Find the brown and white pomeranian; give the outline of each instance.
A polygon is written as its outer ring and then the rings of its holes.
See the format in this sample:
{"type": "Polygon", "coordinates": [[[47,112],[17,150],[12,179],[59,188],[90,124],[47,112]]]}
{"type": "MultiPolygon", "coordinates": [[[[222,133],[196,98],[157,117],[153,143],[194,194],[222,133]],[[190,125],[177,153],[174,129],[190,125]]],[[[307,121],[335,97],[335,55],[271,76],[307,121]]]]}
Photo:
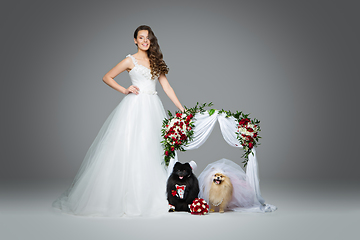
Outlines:
{"type": "Polygon", "coordinates": [[[233,187],[229,178],[225,175],[220,173],[216,173],[213,177],[213,181],[210,189],[209,194],[210,212],[214,212],[215,208],[219,207],[219,211],[220,213],[224,213],[224,211],[231,200],[232,198],[233,187]]]}

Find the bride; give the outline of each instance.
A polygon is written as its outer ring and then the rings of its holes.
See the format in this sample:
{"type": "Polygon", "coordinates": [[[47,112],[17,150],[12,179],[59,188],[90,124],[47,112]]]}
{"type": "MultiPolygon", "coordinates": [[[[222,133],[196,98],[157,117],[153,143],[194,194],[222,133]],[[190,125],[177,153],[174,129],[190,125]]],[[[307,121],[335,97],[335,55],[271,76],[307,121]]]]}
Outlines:
{"type": "Polygon", "coordinates": [[[138,50],[135,54],[129,55],[102,77],[104,82],[114,89],[126,95],[120,103],[108,117],[88,151],[78,172],[71,186],[53,203],[54,207],[59,209],[63,212],[76,215],[95,216],[109,216],[114,217],[125,216],[149,216],[166,213],[168,209],[168,204],[166,198],[166,171],[163,162],[163,150],[161,144],[161,128],[162,122],[166,115],[155,88],[157,79],[167,95],[179,110],[184,111],[183,107],[176,96],[165,75],[168,73],[168,68],[164,60],[155,35],[149,26],[141,25],[134,31],[134,40],[138,50]],[[128,70],[132,83],[131,87],[126,88],[118,84],[114,79],[117,75],[128,70]]]}

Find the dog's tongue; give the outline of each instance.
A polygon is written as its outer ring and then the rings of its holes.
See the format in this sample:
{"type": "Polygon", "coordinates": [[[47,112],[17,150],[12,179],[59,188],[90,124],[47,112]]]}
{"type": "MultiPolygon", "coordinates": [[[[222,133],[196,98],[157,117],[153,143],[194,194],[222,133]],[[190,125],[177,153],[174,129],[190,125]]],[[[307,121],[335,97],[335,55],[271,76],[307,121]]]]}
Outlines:
{"type": "Polygon", "coordinates": [[[183,176],[179,176],[179,179],[183,179],[183,176]]]}
{"type": "Polygon", "coordinates": [[[220,181],[218,180],[215,182],[218,184],[220,184],[220,181]]]}

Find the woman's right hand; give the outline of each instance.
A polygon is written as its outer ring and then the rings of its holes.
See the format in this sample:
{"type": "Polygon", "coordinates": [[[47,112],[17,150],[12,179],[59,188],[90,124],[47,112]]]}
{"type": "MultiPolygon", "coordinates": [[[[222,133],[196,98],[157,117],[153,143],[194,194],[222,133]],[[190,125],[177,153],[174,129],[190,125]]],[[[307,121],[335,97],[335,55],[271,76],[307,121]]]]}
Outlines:
{"type": "Polygon", "coordinates": [[[132,85],[126,89],[125,93],[126,95],[130,93],[133,93],[137,95],[139,92],[137,91],[141,90],[136,86],[132,85]]]}

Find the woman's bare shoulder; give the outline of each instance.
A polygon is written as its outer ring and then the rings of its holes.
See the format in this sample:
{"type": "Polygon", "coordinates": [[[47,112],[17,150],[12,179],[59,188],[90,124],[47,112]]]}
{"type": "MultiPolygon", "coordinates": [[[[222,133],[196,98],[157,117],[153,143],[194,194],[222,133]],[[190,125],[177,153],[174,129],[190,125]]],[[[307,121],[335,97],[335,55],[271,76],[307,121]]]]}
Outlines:
{"type": "Polygon", "coordinates": [[[118,66],[119,65],[125,66],[128,70],[129,69],[133,68],[134,64],[133,61],[129,56],[129,55],[126,57],[120,62],[119,62],[118,66]]]}

